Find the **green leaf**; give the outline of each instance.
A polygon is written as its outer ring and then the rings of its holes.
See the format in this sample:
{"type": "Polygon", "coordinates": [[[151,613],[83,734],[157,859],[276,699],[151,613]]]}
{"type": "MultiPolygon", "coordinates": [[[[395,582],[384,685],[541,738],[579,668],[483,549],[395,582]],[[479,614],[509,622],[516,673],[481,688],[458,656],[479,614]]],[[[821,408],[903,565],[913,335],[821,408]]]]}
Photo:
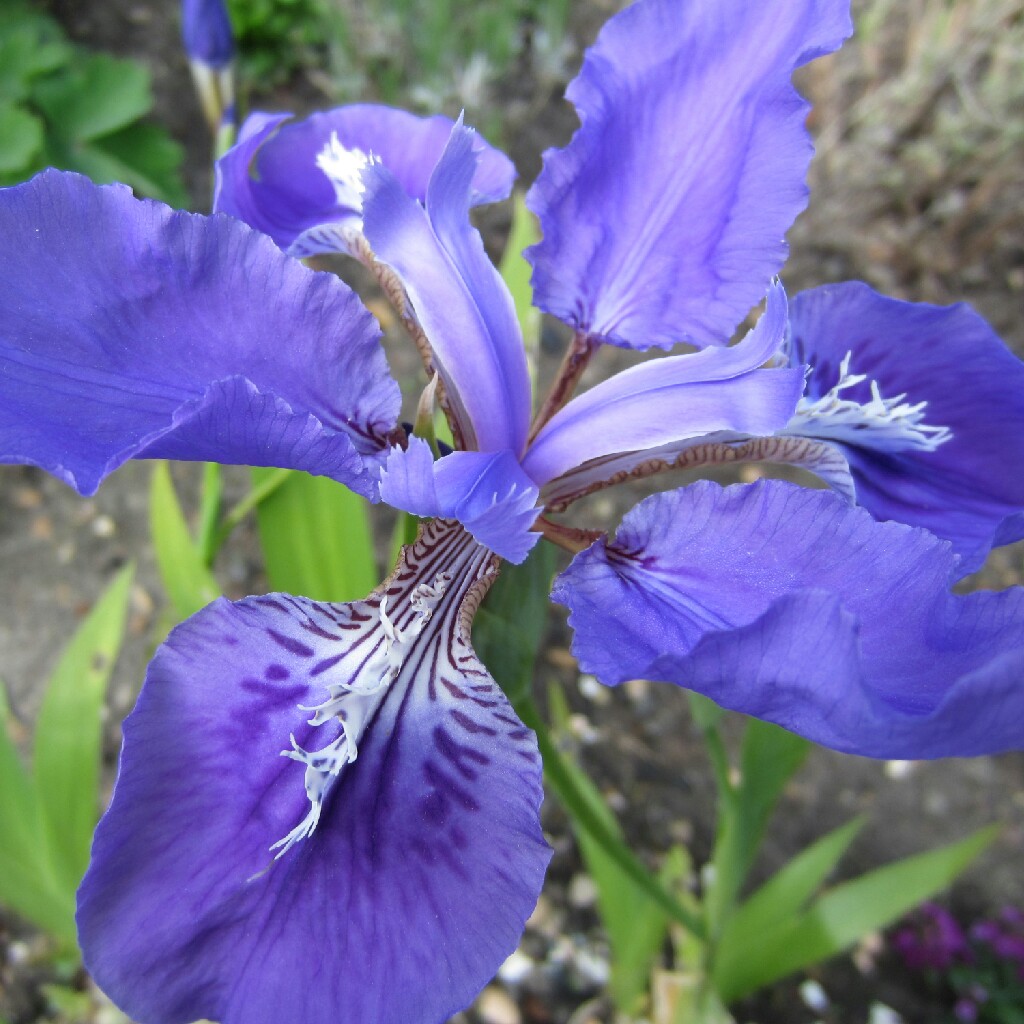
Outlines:
{"type": "Polygon", "coordinates": [[[586,831],[618,865],[637,887],[675,921],[693,935],[702,938],[705,930],[698,914],[685,906],[652,875],[608,824],[606,816],[594,804],[589,787],[581,784],[582,774],[560,750],[531,701],[525,698],[514,704],[521,721],[537,733],[538,745],[544,761],[545,780],[570,815],[575,829],[586,831]]]}
{"type": "Polygon", "coordinates": [[[56,133],[65,138],[79,142],[93,140],[124,128],[148,112],[153,106],[148,72],[141,64],[100,53],[82,57],[73,68],[60,75],[41,80],[33,89],[33,98],[46,115],[56,133]]]}
{"type": "Polygon", "coordinates": [[[540,541],[521,565],[503,564],[500,575],[493,585],[476,617],[473,632],[474,649],[513,703],[530,692],[536,660],[547,625],[550,606],[549,594],[556,566],[557,553],[551,544],[540,541]]]}
{"type": "Polygon", "coordinates": [[[203,473],[197,531],[197,545],[204,563],[208,566],[212,565],[216,553],[217,535],[223,497],[223,485],[221,467],[218,463],[210,462],[203,464],[203,473]]]}
{"type": "Polygon", "coordinates": [[[808,741],[777,726],[755,719],[750,719],[745,730],[741,754],[739,783],[733,787],[729,799],[722,804],[714,854],[714,883],[707,897],[707,909],[713,933],[718,933],[726,923],[756,855],[771,813],[787,782],[803,763],[811,746],[808,741]]]}
{"type": "MultiPolygon", "coordinates": [[[[39,824],[31,778],[24,766],[10,732],[10,714],[4,687],[0,683],[0,804],[3,808],[3,827],[0,831],[0,863],[16,862],[31,867],[39,854],[39,824]]],[[[4,872],[0,872],[0,900],[4,899],[3,884],[4,872]]]]}
{"type": "Polygon", "coordinates": [[[20,171],[30,166],[33,159],[41,148],[43,140],[43,125],[35,116],[18,107],[12,106],[0,106],[0,173],[11,173],[20,171]]]}
{"type": "Polygon", "coordinates": [[[173,605],[178,619],[182,621],[198,611],[220,595],[220,588],[204,563],[201,554],[191,536],[174,487],[168,462],[156,462],[154,466],[150,492],[150,524],[156,558],[163,585],[173,605]]]}
{"type": "Polygon", "coordinates": [[[121,132],[87,143],[73,142],[57,137],[47,138],[45,155],[47,164],[82,173],[98,184],[121,182],[129,185],[141,194],[178,206],[186,205],[186,193],[176,170],[182,153],[178,144],[167,138],[161,129],[145,124],[137,124],[121,132]],[[147,154],[145,139],[149,135],[153,140],[153,150],[147,154]],[[124,139],[141,139],[125,147],[124,139]]]}
{"type": "Polygon", "coordinates": [[[532,304],[533,294],[531,282],[532,267],[523,255],[523,249],[540,241],[539,223],[526,206],[523,194],[517,191],[513,198],[513,217],[509,238],[499,266],[500,273],[513,298],[516,314],[523,336],[524,343],[531,368],[531,376],[535,373],[541,327],[541,312],[532,304]]]}
{"type": "Polygon", "coordinates": [[[29,94],[33,78],[54,70],[68,60],[72,51],[65,41],[59,26],[53,19],[13,2],[9,7],[0,13],[0,101],[24,100],[29,94]]]}
{"type": "Polygon", "coordinates": [[[737,999],[800,969],[824,960],[855,944],[860,938],[891,923],[911,909],[948,886],[996,837],[999,827],[988,827],[959,842],[887,865],[839,886],[822,896],[806,911],[776,931],[774,944],[758,959],[733,959],[728,976],[719,977],[719,992],[726,1001],[737,999]]]}
{"type": "Polygon", "coordinates": [[[738,966],[750,959],[758,960],[771,956],[780,929],[795,919],[842,857],[865,823],[865,818],[856,818],[811,844],[787,863],[768,881],[742,904],[728,921],[716,946],[714,964],[714,979],[716,989],[728,991],[731,987],[730,978],[738,966]]]}
{"type": "Polygon", "coordinates": [[[187,205],[188,197],[180,175],[180,169],[184,156],[184,148],[169,136],[163,128],[151,123],[138,122],[94,141],[79,150],[79,163],[92,163],[91,169],[85,172],[97,182],[121,181],[129,185],[139,193],[179,208],[187,205]]]}
{"type": "MultiPolygon", "coordinates": [[[[319,600],[345,602],[364,598],[379,582],[368,515],[368,502],[336,481],[299,472],[293,472],[257,506],[257,520],[270,588],[319,600]]],[[[254,485],[258,485],[280,471],[256,468],[252,470],[254,485]]]]}
{"type": "MultiPolygon", "coordinates": [[[[666,939],[671,918],[634,883],[602,846],[585,831],[579,831],[578,838],[584,861],[598,891],[598,902],[612,952],[609,991],[616,1008],[625,1015],[637,1011],[639,1002],[649,987],[651,973],[666,939]]],[[[657,877],[665,890],[674,891],[686,875],[688,858],[680,847],[670,850],[657,877]]]]}
{"type": "Polygon", "coordinates": [[[0,903],[57,937],[70,949],[75,943],[74,890],[58,880],[47,840],[42,828],[36,791],[19,755],[9,730],[9,714],[4,687],[0,684],[0,804],[3,808],[3,827],[0,831],[0,903]]]}
{"type": "MultiPolygon", "coordinates": [[[[577,828],[575,832],[584,863],[598,890],[598,904],[612,951],[609,991],[616,1008],[624,1015],[638,1011],[638,1003],[648,988],[655,961],[668,933],[671,916],[636,883],[599,839],[584,828],[577,828]]],[[[579,797],[605,829],[619,841],[623,841],[622,831],[612,811],[591,779],[571,757],[563,755],[579,797]]],[[[656,882],[667,891],[675,891],[690,871],[689,856],[682,847],[670,849],[656,882]]],[[[550,696],[552,719],[558,729],[565,728],[570,713],[561,690],[551,689],[550,696]]],[[[698,917],[698,908],[692,906],[694,917],[698,917]]]]}
{"type": "Polygon", "coordinates": [[[35,860],[29,864],[11,857],[0,849],[0,903],[41,928],[59,940],[63,948],[69,952],[75,948],[77,933],[75,923],[75,886],[70,887],[56,878],[44,847],[44,839],[40,834],[35,851],[35,860]]]}
{"type": "Polygon", "coordinates": [[[99,815],[99,779],[104,698],[110,674],[122,644],[133,566],[126,566],[102,595],[65,650],[47,686],[37,723],[34,750],[34,779],[43,826],[58,874],[71,898],[88,864],[92,834],[99,815]]]}

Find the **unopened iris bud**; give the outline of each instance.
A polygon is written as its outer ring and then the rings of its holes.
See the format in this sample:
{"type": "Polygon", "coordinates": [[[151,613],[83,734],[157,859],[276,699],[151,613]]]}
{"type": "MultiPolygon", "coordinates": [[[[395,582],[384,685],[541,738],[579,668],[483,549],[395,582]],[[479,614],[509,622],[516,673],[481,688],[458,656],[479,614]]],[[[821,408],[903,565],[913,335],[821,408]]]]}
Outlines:
{"type": "Polygon", "coordinates": [[[200,63],[211,69],[218,70],[225,68],[232,62],[235,52],[233,33],[224,0],[182,0],[182,36],[185,49],[191,62],[200,63]]]}
{"type": "Polygon", "coordinates": [[[234,124],[234,97],[233,64],[235,45],[231,24],[224,0],[182,0],[182,38],[204,113],[213,133],[217,135],[226,121],[234,124]]]}

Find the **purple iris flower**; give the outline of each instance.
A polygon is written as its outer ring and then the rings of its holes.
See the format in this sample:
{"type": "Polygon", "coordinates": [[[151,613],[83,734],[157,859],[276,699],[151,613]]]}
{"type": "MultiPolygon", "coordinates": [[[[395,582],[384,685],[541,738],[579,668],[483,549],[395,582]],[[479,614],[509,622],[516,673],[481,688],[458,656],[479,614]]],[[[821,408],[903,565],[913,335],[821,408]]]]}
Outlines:
{"type": "Polygon", "coordinates": [[[1024,592],[951,596],[963,559],[1015,535],[1024,500],[998,477],[993,435],[1017,437],[1024,415],[1010,393],[1024,372],[973,315],[885,301],[855,285],[797,298],[792,322],[776,274],[786,254],[781,238],[806,201],[806,106],[791,84],[793,68],[837,47],[851,29],[844,0],[709,1],[641,0],[608,23],[569,91],[583,124],[567,147],[550,153],[529,198],[545,237],[531,252],[538,304],[576,329],[564,368],[534,417],[528,367],[511,300],[468,217],[473,203],[508,193],[511,166],[467,128],[373,108],[347,108],[291,125],[258,115],[219,167],[218,208],[235,216],[190,216],[53,171],[0,196],[0,461],[37,464],[87,494],[129,457],[190,459],[307,469],[429,520],[387,581],[364,601],[333,605],[281,594],[214,603],[175,629],[156,654],[125,732],[118,782],[80,892],[78,923],[87,965],[102,987],[142,1024],[176,1024],[205,1016],[229,1024],[392,1024],[441,1021],[470,1001],[514,946],[536,899],[549,854],[539,827],[540,762],[535,743],[470,647],[470,621],[503,559],[521,562],[542,534],[578,552],[553,592],[570,609],[579,663],[611,685],[638,675],[672,681],[841,749],[876,756],[929,757],[1008,749],[1022,744],[1024,592]],[[439,459],[427,441],[398,429],[399,399],[370,316],[340,280],[308,270],[292,256],[336,249],[357,255],[378,273],[417,341],[458,445],[439,459]],[[632,477],[744,458],[777,459],[813,468],[838,494],[774,482],[725,488],[705,482],[648,498],[628,515],[613,540],[557,518],[580,496],[632,477]],[[572,398],[580,372],[602,342],[639,350],[683,340],[702,350],[640,363],[572,398]],[[945,343],[975,346],[1000,383],[934,355],[945,343]],[[768,292],[756,327],[730,347],[735,327],[768,292]],[[906,340],[905,365],[885,361],[891,339],[906,340]],[[921,501],[897,468],[919,466],[921,501]],[[878,307],[869,318],[847,296],[878,307]]]}

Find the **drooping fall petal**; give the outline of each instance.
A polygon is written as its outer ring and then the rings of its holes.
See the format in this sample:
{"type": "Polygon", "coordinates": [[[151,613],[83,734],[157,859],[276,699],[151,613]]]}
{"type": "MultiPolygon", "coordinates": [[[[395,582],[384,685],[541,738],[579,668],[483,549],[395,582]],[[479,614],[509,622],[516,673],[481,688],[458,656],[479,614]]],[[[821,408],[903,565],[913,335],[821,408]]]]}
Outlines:
{"type": "Polygon", "coordinates": [[[569,606],[575,653],[583,669],[612,685],[634,677],[665,680],[702,692],[724,706],[775,722],[821,744],[854,754],[912,759],[992,753],[1024,747],[1024,588],[954,597],[949,590],[955,560],[950,547],[923,530],[876,520],[828,492],[804,490],[777,480],[725,488],[706,482],[649,498],[626,516],[613,542],[599,542],[578,556],[556,583],[554,598],[569,606]]]}
{"type": "Polygon", "coordinates": [[[226,1024],[440,1024],[470,1001],[513,949],[536,900],[550,853],[539,830],[540,760],[533,734],[523,726],[470,647],[467,621],[494,571],[493,557],[456,525],[427,525],[388,583],[364,601],[334,606],[280,594],[212,605],[174,630],[151,664],[138,705],[125,724],[125,743],[113,801],[97,832],[91,866],[81,887],[78,919],[85,962],[98,982],[134,1019],[151,1024],[184,1024],[205,1017],[226,1024]],[[284,845],[311,809],[312,797],[319,794],[319,814],[312,830],[284,845]],[[298,750],[320,751],[299,764],[298,750]]]}
{"type": "Polygon", "coordinates": [[[334,277],[313,273],[278,251],[268,239],[229,218],[196,216],[137,199],[123,186],[96,187],[80,176],[48,171],[28,183],[0,192],[0,461],[37,464],[85,494],[93,493],[103,478],[129,458],[166,457],[302,469],[337,479],[367,496],[375,497],[378,460],[398,414],[400,397],[379,344],[379,330],[354,293],[334,277]]]}

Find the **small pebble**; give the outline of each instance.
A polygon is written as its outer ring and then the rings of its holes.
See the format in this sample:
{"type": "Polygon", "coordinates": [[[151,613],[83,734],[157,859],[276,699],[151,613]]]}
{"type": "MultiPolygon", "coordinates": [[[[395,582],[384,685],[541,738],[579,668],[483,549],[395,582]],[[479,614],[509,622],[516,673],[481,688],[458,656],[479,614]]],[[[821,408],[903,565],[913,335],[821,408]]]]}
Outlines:
{"type": "Polygon", "coordinates": [[[46,515],[40,515],[33,518],[30,528],[30,532],[33,538],[44,541],[48,541],[52,539],[54,534],[54,528],[52,519],[46,515]]]}
{"type": "Polygon", "coordinates": [[[580,873],[573,876],[570,882],[568,890],[568,900],[570,905],[578,909],[585,909],[591,907],[596,903],[598,894],[597,886],[589,875],[580,873]]]}
{"type": "Polygon", "coordinates": [[[610,977],[610,965],[607,958],[593,949],[585,947],[576,950],[574,966],[583,979],[598,988],[602,988],[607,984],[610,977]]]}
{"type": "Polygon", "coordinates": [[[902,780],[910,777],[918,762],[905,760],[888,760],[884,766],[884,771],[887,777],[894,780],[902,780]]]}
{"type": "Polygon", "coordinates": [[[871,932],[862,938],[852,953],[852,959],[855,965],[861,973],[867,975],[874,971],[878,960],[885,949],[885,943],[881,932],[871,932]]]}
{"type": "Polygon", "coordinates": [[[19,941],[11,941],[8,947],[7,954],[8,961],[13,964],[19,964],[28,960],[30,953],[29,947],[25,942],[19,941]]]}
{"type": "Polygon", "coordinates": [[[904,1024],[902,1016],[891,1008],[884,1004],[878,1003],[873,1003],[869,1010],[868,1024],[904,1024]]]}
{"type": "Polygon", "coordinates": [[[570,670],[574,670],[577,666],[577,662],[575,658],[567,648],[556,647],[546,651],[545,656],[548,662],[557,668],[570,670]]]}
{"type": "Polygon", "coordinates": [[[561,927],[560,915],[556,914],[550,899],[543,892],[539,897],[534,910],[527,922],[527,927],[550,938],[556,937],[561,927]]]}
{"type": "Polygon", "coordinates": [[[578,683],[578,688],[582,696],[600,706],[607,705],[611,698],[609,689],[601,684],[594,675],[584,674],[579,676],[578,683]]]}
{"type": "Polygon", "coordinates": [[[589,745],[597,742],[601,737],[600,731],[596,729],[585,715],[579,714],[574,714],[570,716],[568,723],[570,733],[582,743],[589,745]]]}
{"type": "Polygon", "coordinates": [[[498,971],[498,976],[505,984],[515,986],[526,980],[535,971],[537,966],[535,961],[520,950],[515,950],[506,960],[498,971]]]}
{"type": "Polygon", "coordinates": [[[476,1010],[481,1020],[487,1024],[521,1024],[521,1014],[515,1001],[503,990],[494,986],[488,986],[479,996],[476,1005],[476,1010]]]}
{"type": "Polygon", "coordinates": [[[622,684],[622,688],[630,700],[637,703],[644,701],[650,694],[651,686],[649,681],[644,679],[629,680],[622,684]]]}
{"type": "Polygon", "coordinates": [[[109,515],[101,514],[92,521],[91,528],[94,535],[99,538],[106,539],[114,536],[116,532],[116,525],[113,519],[109,515]]]}
{"type": "Polygon", "coordinates": [[[97,508],[95,503],[91,501],[76,503],[73,510],[72,517],[75,523],[79,525],[83,525],[89,523],[97,514],[97,508]]]}
{"type": "Polygon", "coordinates": [[[25,487],[19,487],[14,492],[13,499],[16,506],[23,509],[31,509],[39,507],[42,503],[43,497],[41,492],[33,488],[25,487]]]}
{"type": "Polygon", "coordinates": [[[605,801],[612,810],[618,814],[625,813],[630,803],[621,791],[614,789],[604,791],[603,796],[605,801]]]}
{"type": "Polygon", "coordinates": [[[817,1013],[823,1013],[828,1009],[830,1002],[827,994],[820,983],[812,979],[808,979],[801,983],[799,990],[801,998],[808,1008],[817,1013]]]}

